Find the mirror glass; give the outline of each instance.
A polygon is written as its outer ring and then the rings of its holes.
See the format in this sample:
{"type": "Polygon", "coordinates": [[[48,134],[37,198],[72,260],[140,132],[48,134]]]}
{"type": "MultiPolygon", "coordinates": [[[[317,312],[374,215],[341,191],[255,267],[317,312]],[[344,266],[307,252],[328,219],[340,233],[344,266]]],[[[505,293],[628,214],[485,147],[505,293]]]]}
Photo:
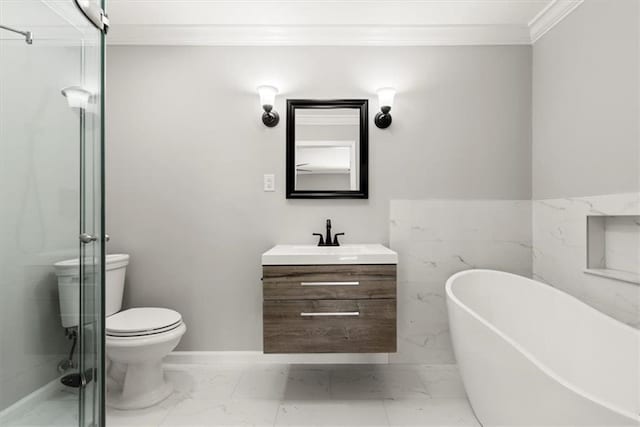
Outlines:
{"type": "Polygon", "coordinates": [[[305,191],[325,190],[348,191],[355,191],[359,189],[358,169],[359,161],[359,109],[321,109],[320,110],[306,109],[296,111],[295,170],[295,189],[305,191]]]}
{"type": "Polygon", "coordinates": [[[366,155],[366,132],[362,130],[364,110],[359,106],[344,106],[310,105],[303,108],[295,108],[291,110],[294,125],[292,131],[288,136],[288,156],[289,160],[288,169],[288,196],[309,198],[322,197],[366,197],[366,178],[363,174],[363,155],[366,155]],[[363,153],[363,140],[365,149],[363,153]]]}

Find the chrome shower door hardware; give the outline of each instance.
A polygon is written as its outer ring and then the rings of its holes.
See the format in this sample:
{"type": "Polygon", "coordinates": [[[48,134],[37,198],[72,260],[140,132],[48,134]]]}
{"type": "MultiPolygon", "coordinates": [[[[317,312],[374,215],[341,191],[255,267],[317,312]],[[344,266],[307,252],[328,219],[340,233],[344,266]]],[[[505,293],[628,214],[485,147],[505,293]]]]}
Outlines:
{"type": "Polygon", "coordinates": [[[33,33],[30,31],[21,31],[4,25],[0,25],[0,29],[2,29],[22,35],[25,37],[25,41],[26,43],[31,45],[33,42],[33,33]]]}

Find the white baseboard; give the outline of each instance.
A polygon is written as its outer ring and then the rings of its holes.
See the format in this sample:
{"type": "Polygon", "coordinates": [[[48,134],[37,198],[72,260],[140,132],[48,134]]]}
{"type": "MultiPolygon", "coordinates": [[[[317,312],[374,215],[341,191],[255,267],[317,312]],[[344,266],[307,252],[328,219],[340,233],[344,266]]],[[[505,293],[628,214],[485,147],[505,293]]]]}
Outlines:
{"type": "Polygon", "coordinates": [[[250,363],[296,364],[389,364],[389,355],[385,353],[366,354],[350,353],[286,354],[265,354],[259,351],[174,351],[164,359],[164,363],[171,364],[201,364],[250,363]]]}
{"type": "Polygon", "coordinates": [[[33,392],[14,403],[10,406],[0,411],[0,426],[11,425],[10,421],[25,415],[27,413],[32,410],[34,406],[49,399],[63,387],[60,382],[60,378],[56,378],[33,392]]]}

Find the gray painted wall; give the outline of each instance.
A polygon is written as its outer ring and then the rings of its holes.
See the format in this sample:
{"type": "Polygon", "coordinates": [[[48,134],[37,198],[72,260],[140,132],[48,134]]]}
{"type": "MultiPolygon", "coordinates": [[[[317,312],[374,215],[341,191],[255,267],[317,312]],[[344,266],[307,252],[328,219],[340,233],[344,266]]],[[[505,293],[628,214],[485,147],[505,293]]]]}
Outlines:
{"type": "Polygon", "coordinates": [[[533,49],[533,199],[547,199],[640,191],[640,128],[639,89],[640,37],[639,33],[640,3],[636,0],[587,0],[564,20],[536,42],[533,49]]]}
{"type": "Polygon", "coordinates": [[[334,231],[346,231],[344,242],[389,242],[389,207],[391,199],[530,199],[531,195],[531,97],[531,47],[499,47],[413,47],[409,48],[247,47],[110,47],[108,58],[107,137],[107,214],[110,252],[126,252],[132,254],[124,305],[173,307],[182,313],[189,328],[179,348],[185,350],[261,350],[261,253],[276,243],[313,243],[312,232],[322,231],[325,218],[333,218],[334,231]],[[284,114],[285,98],[370,98],[370,200],[322,201],[311,200],[287,201],[284,196],[285,116],[278,127],[270,130],[262,125],[256,87],[269,82],[282,89],[275,108],[284,114]],[[392,84],[398,89],[392,127],[380,131],[371,122],[377,108],[374,89],[392,84]],[[276,193],[262,192],[262,174],[276,173],[276,193]]]}

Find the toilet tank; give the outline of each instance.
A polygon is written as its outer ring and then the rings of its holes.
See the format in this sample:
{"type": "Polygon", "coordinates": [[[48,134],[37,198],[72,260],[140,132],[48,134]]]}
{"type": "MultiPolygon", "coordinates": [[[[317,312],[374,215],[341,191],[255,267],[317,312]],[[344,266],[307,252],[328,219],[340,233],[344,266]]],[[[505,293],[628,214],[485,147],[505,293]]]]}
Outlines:
{"type": "MultiPolygon", "coordinates": [[[[59,262],[54,265],[58,281],[59,300],[62,326],[66,328],[77,326],[79,317],[79,259],[73,259],[59,262]]],[[[112,254],[106,255],[105,272],[105,313],[107,317],[121,310],[123,297],[126,267],[129,262],[129,255],[125,254],[112,254]]]]}

